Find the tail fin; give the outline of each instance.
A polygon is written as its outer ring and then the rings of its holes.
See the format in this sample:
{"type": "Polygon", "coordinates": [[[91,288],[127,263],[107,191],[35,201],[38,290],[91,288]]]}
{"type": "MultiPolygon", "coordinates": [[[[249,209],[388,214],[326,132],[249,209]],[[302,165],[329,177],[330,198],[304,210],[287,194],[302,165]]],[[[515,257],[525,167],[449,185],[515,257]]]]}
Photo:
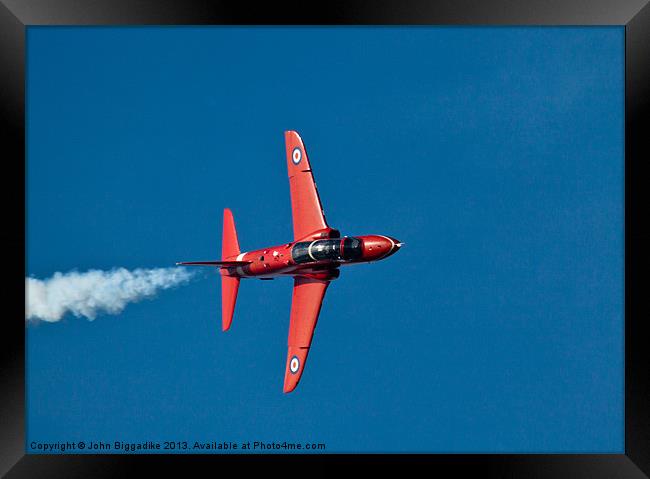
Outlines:
{"type": "MultiPolygon", "coordinates": [[[[230,327],[232,322],[237,296],[240,281],[239,277],[227,275],[226,271],[221,269],[222,295],[222,330],[227,331],[230,327]]],[[[222,251],[222,261],[229,259],[234,260],[240,253],[239,245],[233,215],[231,209],[224,209],[223,224],[222,251]]]]}
{"type": "Polygon", "coordinates": [[[195,261],[191,262],[177,262],[176,265],[183,266],[212,266],[222,268],[229,268],[248,265],[252,263],[252,261],[195,261]]]}

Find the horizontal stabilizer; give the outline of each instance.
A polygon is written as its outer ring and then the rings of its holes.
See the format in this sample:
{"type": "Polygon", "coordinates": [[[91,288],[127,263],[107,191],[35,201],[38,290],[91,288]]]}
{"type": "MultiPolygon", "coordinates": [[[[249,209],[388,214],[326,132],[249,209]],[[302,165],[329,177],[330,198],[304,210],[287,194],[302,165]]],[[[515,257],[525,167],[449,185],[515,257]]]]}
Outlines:
{"type": "Polygon", "coordinates": [[[201,266],[214,266],[223,268],[243,266],[253,263],[250,261],[198,261],[196,262],[179,262],[175,265],[192,266],[190,265],[201,266]]]}

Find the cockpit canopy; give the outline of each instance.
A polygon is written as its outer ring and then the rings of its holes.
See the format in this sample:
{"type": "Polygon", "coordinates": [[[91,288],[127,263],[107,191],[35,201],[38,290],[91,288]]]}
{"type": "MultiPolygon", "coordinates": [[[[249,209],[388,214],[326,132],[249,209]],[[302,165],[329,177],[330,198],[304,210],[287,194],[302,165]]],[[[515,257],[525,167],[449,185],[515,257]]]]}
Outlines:
{"type": "Polygon", "coordinates": [[[362,241],[355,237],[345,237],[343,243],[343,260],[349,261],[358,259],[362,257],[362,241]]]}
{"type": "Polygon", "coordinates": [[[297,263],[304,263],[327,260],[334,261],[349,261],[357,259],[362,256],[362,242],[358,238],[352,237],[344,237],[346,238],[327,239],[296,243],[292,249],[292,259],[297,263]]]}

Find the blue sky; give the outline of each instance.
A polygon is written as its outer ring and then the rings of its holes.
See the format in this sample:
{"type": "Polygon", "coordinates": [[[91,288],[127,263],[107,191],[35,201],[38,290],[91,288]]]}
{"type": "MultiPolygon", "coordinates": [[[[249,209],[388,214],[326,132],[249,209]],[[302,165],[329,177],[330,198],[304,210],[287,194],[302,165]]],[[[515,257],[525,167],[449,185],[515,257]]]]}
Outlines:
{"type": "Polygon", "coordinates": [[[92,322],[69,315],[60,323],[27,326],[27,451],[31,441],[99,440],[110,441],[324,441],[328,452],[614,452],[624,451],[623,328],[624,28],[212,28],[73,28],[29,27],[27,41],[27,274],[44,279],[58,271],[169,266],[180,260],[219,259],[222,209],[233,209],[242,250],[290,241],[292,229],[283,130],[298,129],[306,144],[329,223],[347,235],[386,234],[407,244],[387,261],[345,269],[325,298],[305,374],[294,394],[282,394],[292,280],[242,281],[232,331],[220,332],[220,289],[216,270],[203,270],[191,283],[92,322]]]}

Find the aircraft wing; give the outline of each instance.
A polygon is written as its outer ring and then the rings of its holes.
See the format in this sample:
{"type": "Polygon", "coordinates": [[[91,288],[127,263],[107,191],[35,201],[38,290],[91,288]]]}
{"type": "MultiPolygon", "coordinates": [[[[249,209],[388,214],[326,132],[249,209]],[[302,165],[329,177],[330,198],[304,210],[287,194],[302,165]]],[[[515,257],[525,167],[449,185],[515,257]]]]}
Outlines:
{"type": "Polygon", "coordinates": [[[293,219],[294,239],[297,240],[319,229],[327,228],[327,225],[305,147],[298,133],[294,131],[285,131],[285,140],[293,219]]]}
{"type": "Polygon", "coordinates": [[[294,280],[293,296],[290,319],[290,324],[288,340],[288,353],[286,363],[284,386],[284,393],[292,392],[297,385],[303,372],[324,296],[330,281],[317,280],[297,276],[294,280]]]}

